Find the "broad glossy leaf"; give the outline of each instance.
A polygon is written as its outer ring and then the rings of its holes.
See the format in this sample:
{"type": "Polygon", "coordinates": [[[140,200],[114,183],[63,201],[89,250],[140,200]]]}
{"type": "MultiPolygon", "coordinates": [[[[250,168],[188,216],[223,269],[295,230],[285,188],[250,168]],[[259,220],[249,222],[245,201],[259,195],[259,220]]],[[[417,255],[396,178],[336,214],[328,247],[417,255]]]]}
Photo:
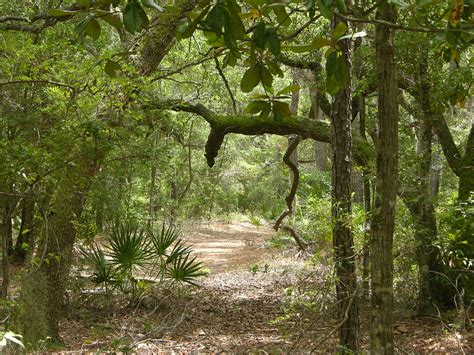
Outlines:
{"type": "Polygon", "coordinates": [[[326,79],[326,91],[330,94],[334,96],[335,95],[339,92],[341,88],[335,76],[333,75],[331,76],[327,76],[326,79]]]}
{"type": "Polygon", "coordinates": [[[125,8],[123,14],[123,22],[125,27],[130,33],[134,33],[148,27],[149,21],[147,16],[143,8],[138,2],[134,1],[130,1],[125,8]]]}
{"type": "Polygon", "coordinates": [[[273,77],[271,73],[268,68],[263,65],[261,65],[261,79],[263,84],[267,90],[272,87],[273,81],[273,77]]]}
{"type": "Polygon", "coordinates": [[[255,27],[252,38],[255,43],[257,47],[264,49],[265,47],[266,39],[265,26],[265,22],[261,21],[255,26],[255,27]]]}
{"type": "Polygon", "coordinates": [[[281,122],[283,119],[287,117],[291,117],[292,113],[288,103],[281,101],[274,101],[273,104],[273,112],[275,121],[281,122]]]}
{"type": "Polygon", "coordinates": [[[332,42],[329,39],[320,37],[315,37],[312,42],[312,45],[314,49],[319,49],[323,47],[331,45],[332,42]]]}
{"type": "Polygon", "coordinates": [[[337,69],[335,75],[338,82],[341,88],[346,88],[350,83],[351,78],[350,75],[350,71],[349,66],[347,62],[344,57],[345,56],[338,56],[337,61],[337,69]]]}
{"type": "Polygon", "coordinates": [[[267,60],[266,63],[268,67],[268,68],[273,75],[276,75],[280,77],[284,77],[284,73],[283,72],[278,65],[278,64],[272,61],[267,60]]]}
{"type": "Polygon", "coordinates": [[[263,109],[259,116],[259,119],[263,120],[267,119],[272,109],[272,107],[270,103],[268,106],[263,109]]]}
{"type": "Polygon", "coordinates": [[[268,107],[271,107],[271,105],[268,101],[264,101],[258,100],[260,101],[253,101],[249,103],[245,110],[246,113],[255,114],[260,112],[264,110],[268,107]]]}
{"type": "Polygon", "coordinates": [[[87,25],[85,29],[85,33],[89,36],[96,40],[100,37],[101,29],[101,28],[98,22],[93,18],[91,18],[87,25]]]}
{"type": "Polygon", "coordinates": [[[228,18],[228,14],[226,9],[221,5],[217,4],[210,10],[207,16],[206,21],[209,26],[212,30],[214,32],[219,36],[222,34],[222,30],[228,18]]]}
{"type": "Polygon", "coordinates": [[[107,75],[108,75],[111,77],[116,77],[117,73],[116,72],[121,70],[121,66],[116,62],[111,60],[108,60],[105,65],[104,69],[107,75]]]}
{"type": "Polygon", "coordinates": [[[97,18],[98,18],[106,22],[114,27],[118,29],[123,27],[122,19],[118,13],[113,13],[106,11],[98,9],[96,11],[98,15],[97,18]]]}
{"type": "Polygon", "coordinates": [[[290,85],[277,92],[276,96],[283,95],[298,91],[301,89],[300,86],[296,85],[290,85]]]}
{"type": "Polygon", "coordinates": [[[281,43],[275,28],[272,26],[268,26],[270,27],[267,27],[265,32],[266,42],[266,46],[270,51],[272,54],[276,55],[280,54],[281,50],[281,43]]]}
{"type": "Polygon", "coordinates": [[[348,28],[346,24],[342,22],[339,22],[337,26],[334,29],[332,33],[331,37],[333,41],[337,41],[339,39],[347,32],[348,28]]]}
{"type": "Polygon", "coordinates": [[[257,86],[261,79],[260,66],[261,65],[257,64],[256,65],[249,68],[244,74],[241,81],[241,90],[246,93],[250,92],[257,86]]]}
{"type": "Polygon", "coordinates": [[[318,0],[318,8],[321,14],[321,15],[330,20],[332,19],[332,12],[330,8],[326,5],[325,1],[321,0],[318,0]]]}
{"type": "Polygon", "coordinates": [[[49,12],[50,15],[56,17],[69,16],[78,14],[80,11],[62,10],[60,9],[53,9],[49,10],[49,12]]]}
{"type": "MultiPolygon", "coordinates": [[[[278,6],[273,8],[273,12],[274,12],[277,18],[278,23],[283,26],[289,26],[291,23],[291,19],[286,10],[284,6],[278,6]]],[[[285,5],[281,3],[277,3],[277,4],[281,5],[279,4],[285,5]]],[[[276,4],[271,4],[274,5],[276,4]]]]}
{"type": "Polygon", "coordinates": [[[330,76],[335,75],[338,65],[338,57],[337,52],[334,52],[330,53],[326,61],[326,70],[327,76],[330,76]]]}

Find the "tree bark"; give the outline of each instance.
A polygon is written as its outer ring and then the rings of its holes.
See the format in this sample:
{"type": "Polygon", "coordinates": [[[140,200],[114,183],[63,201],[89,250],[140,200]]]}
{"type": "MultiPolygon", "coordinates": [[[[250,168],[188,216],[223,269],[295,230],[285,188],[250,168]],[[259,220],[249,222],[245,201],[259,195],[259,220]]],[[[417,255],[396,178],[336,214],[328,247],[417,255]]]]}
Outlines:
{"type": "MultiPolygon", "coordinates": [[[[357,283],[355,268],[355,257],[353,236],[351,228],[351,216],[352,212],[351,197],[352,147],[351,113],[352,87],[350,85],[334,96],[332,105],[331,124],[331,137],[333,153],[332,180],[332,204],[334,257],[336,268],[336,292],[338,308],[338,317],[341,324],[339,332],[341,348],[356,352],[359,348],[359,329],[357,283]]],[[[351,68],[351,50],[349,41],[345,40],[341,42],[342,57],[348,67],[351,68]]],[[[339,21],[333,21],[335,27],[339,21]]]]}
{"type": "Polygon", "coordinates": [[[52,340],[59,341],[59,322],[64,313],[65,295],[72,258],[73,247],[76,239],[75,221],[79,221],[85,202],[85,196],[98,169],[98,162],[95,156],[91,157],[90,153],[85,155],[73,166],[67,167],[51,201],[52,205],[48,220],[43,224],[42,235],[36,254],[40,261],[39,267],[31,266],[35,271],[30,274],[34,278],[37,272],[44,276],[37,279],[41,280],[45,278],[47,282],[47,323],[52,340]]]}
{"type": "MultiPolygon", "coordinates": [[[[378,22],[376,26],[376,66],[378,82],[378,139],[380,143],[377,150],[376,165],[376,193],[372,224],[371,253],[372,316],[371,329],[371,353],[376,354],[394,354],[393,327],[393,257],[392,252],[397,189],[398,151],[398,112],[396,71],[394,37],[394,30],[378,22]]],[[[389,4],[387,0],[381,0],[377,9],[376,19],[396,23],[396,12],[395,5],[389,4]]]]}
{"type": "MultiPolygon", "coordinates": [[[[371,217],[372,204],[371,200],[371,187],[370,180],[371,174],[368,167],[364,167],[362,171],[363,198],[365,218],[364,225],[364,242],[362,258],[362,294],[367,298],[369,294],[369,276],[370,270],[369,265],[370,253],[371,217]]],[[[359,107],[360,107],[359,116],[359,133],[362,138],[366,140],[366,112],[365,97],[361,95],[359,98],[360,102],[359,107]]]]}

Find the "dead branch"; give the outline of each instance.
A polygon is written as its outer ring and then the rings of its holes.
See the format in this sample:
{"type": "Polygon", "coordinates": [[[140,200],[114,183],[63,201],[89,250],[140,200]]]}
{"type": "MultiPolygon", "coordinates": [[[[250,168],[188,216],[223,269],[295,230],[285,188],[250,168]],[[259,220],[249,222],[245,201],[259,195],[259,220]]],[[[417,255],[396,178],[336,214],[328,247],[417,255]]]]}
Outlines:
{"type": "MultiPolygon", "coordinates": [[[[297,147],[302,140],[302,136],[297,135],[290,138],[288,147],[284,155],[283,160],[287,166],[291,169],[293,176],[292,183],[290,191],[288,195],[285,199],[287,207],[285,211],[281,214],[275,223],[274,230],[277,231],[280,229],[281,224],[285,218],[293,213],[293,205],[300,179],[299,174],[298,166],[292,161],[291,156],[297,147]]],[[[289,233],[293,237],[299,248],[302,252],[306,249],[306,245],[303,241],[298,235],[294,229],[288,226],[285,226],[281,228],[289,233]]]]}

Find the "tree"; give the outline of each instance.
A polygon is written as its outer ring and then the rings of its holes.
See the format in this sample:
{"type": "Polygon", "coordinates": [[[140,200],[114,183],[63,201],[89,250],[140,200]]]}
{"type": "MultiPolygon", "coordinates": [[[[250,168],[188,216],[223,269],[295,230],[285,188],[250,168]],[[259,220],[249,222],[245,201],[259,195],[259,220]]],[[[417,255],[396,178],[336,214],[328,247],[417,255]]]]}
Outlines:
{"type": "MultiPolygon", "coordinates": [[[[398,115],[396,70],[395,55],[394,30],[386,25],[379,23],[376,26],[376,52],[378,87],[378,145],[376,161],[376,191],[372,222],[371,251],[372,318],[371,329],[371,351],[375,354],[383,353],[388,354],[394,353],[393,326],[393,258],[392,251],[397,190],[398,138],[398,115]]],[[[377,20],[396,23],[396,8],[386,0],[382,0],[377,9],[377,20]]]]}

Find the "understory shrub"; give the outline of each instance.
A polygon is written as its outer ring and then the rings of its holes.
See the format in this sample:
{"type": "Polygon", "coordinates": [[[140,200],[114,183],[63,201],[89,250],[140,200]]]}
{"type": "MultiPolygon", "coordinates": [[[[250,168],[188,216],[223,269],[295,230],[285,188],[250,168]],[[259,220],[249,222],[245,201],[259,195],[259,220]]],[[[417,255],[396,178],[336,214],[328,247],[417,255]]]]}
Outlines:
{"type": "Polygon", "coordinates": [[[180,228],[164,224],[160,230],[148,230],[129,224],[119,223],[112,228],[103,245],[96,243],[87,248],[82,248],[82,260],[90,269],[91,274],[88,278],[96,287],[100,287],[107,293],[117,291],[131,296],[131,301],[136,302],[148,290],[154,285],[165,287],[178,283],[196,284],[198,278],[206,275],[203,264],[196,261],[196,257],[192,256],[192,249],[184,244],[180,228]]]}

